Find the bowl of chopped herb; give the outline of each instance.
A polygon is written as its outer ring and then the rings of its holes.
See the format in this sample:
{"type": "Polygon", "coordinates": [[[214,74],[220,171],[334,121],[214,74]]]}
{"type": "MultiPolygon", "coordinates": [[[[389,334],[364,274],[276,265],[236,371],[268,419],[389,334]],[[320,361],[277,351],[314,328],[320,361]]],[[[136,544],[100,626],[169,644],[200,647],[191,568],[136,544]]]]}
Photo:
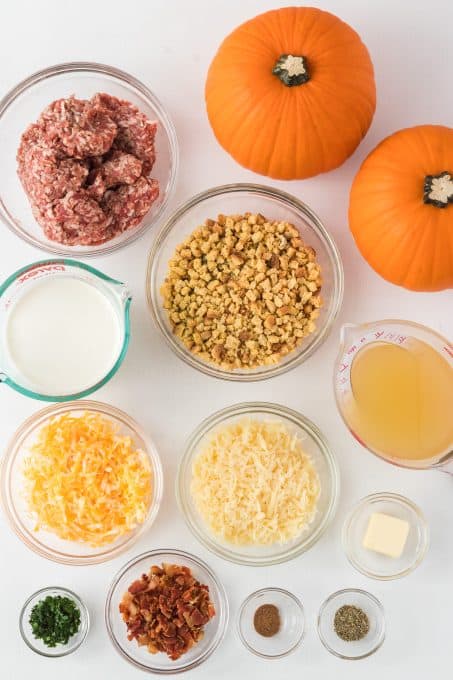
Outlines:
{"type": "Polygon", "coordinates": [[[82,600],[73,592],[61,587],[47,587],[37,591],[27,599],[20,613],[19,622],[20,632],[24,641],[30,649],[43,656],[50,657],[60,657],[65,656],[77,650],[86,638],[89,628],[89,612],[82,600]]]}

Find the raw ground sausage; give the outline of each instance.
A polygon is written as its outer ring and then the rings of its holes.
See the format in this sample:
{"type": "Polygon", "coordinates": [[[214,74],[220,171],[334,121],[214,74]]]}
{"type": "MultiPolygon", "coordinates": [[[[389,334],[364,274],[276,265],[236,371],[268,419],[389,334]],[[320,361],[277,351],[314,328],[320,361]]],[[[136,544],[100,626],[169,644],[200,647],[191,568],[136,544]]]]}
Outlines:
{"type": "Polygon", "coordinates": [[[31,124],[22,136],[17,156],[19,177],[32,206],[33,214],[48,238],[66,245],[97,245],[113,238],[124,231],[137,227],[159,195],[159,183],[148,176],[155,162],[155,137],[157,124],[150,120],[133,104],[104,93],[98,93],[89,100],[82,100],[71,97],[54,101],[45,109],[36,123],[31,124]]]}

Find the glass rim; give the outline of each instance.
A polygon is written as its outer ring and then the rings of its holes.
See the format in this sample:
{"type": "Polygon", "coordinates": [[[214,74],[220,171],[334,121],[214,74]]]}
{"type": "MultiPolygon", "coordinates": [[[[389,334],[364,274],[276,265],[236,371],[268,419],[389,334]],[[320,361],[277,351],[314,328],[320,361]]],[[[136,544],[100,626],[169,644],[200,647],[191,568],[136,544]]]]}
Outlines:
{"type": "Polygon", "coordinates": [[[212,655],[222,642],[226,633],[229,617],[229,604],[225,588],[209,565],[199,557],[187,551],[171,548],[159,548],[150,551],[146,551],[130,559],[114,576],[110,584],[106,597],[104,611],[104,620],[110,640],[117,652],[133,666],[149,673],[167,675],[172,675],[187,671],[197,667],[212,655]],[[179,668],[154,669],[133,659],[120,645],[113,630],[111,623],[110,611],[112,599],[120,580],[131,568],[144,559],[157,559],[163,555],[169,555],[188,560],[196,564],[199,569],[206,572],[215,585],[219,600],[221,610],[219,614],[220,620],[217,633],[211,644],[200,657],[179,668]]]}
{"type": "Polygon", "coordinates": [[[350,510],[343,523],[341,534],[342,546],[349,563],[359,572],[368,577],[377,580],[388,581],[404,577],[413,571],[420,565],[427,553],[429,546],[429,527],[425,517],[419,506],[403,495],[391,492],[377,492],[361,498],[350,510]],[[406,568],[389,575],[380,575],[363,567],[360,562],[355,559],[350,548],[349,533],[352,524],[361,510],[367,506],[380,501],[391,501],[407,507],[415,514],[418,520],[418,528],[421,533],[421,547],[417,553],[414,561],[406,568]]]}
{"type": "Polygon", "coordinates": [[[215,412],[203,420],[189,436],[177,470],[175,484],[175,493],[178,506],[188,528],[198,541],[213,554],[230,562],[246,566],[264,567],[282,563],[295,558],[312,548],[325,532],[335,516],[338,505],[340,484],[340,471],[335,457],[326,439],[318,427],[310,420],[298,412],[283,405],[269,402],[243,402],[228,406],[215,412]],[[256,557],[238,555],[233,548],[222,546],[217,540],[208,536],[208,529],[201,529],[193,519],[184,482],[192,456],[198,444],[209,431],[231,417],[251,415],[255,413],[264,413],[289,420],[314,440],[329,469],[332,485],[328,506],[317,530],[309,534],[304,541],[295,545],[275,556],[256,557]]]}
{"type": "Polygon", "coordinates": [[[129,549],[155,522],[162,500],[164,483],[162,465],[158,451],[153,440],[141,426],[125,412],[107,403],[88,400],[82,400],[54,404],[41,409],[27,418],[13,434],[6,447],[0,466],[0,504],[11,528],[18,538],[31,550],[42,557],[57,563],[75,566],[85,566],[107,562],[129,549]],[[153,494],[146,518],[143,523],[132,532],[123,536],[121,543],[113,548],[107,544],[94,554],[83,556],[50,548],[34,536],[24,527],[15,507],[11,485],[11,476],[16,457],[20,451],[27,436],[38,426],[63,412],[72,410],[79,411],[94,411],[120,422],[136,433],[145,445],[145,452],[151,465],[153,474],[153,494]]]}
{"type": "MultiPolygon", "coordinates": [[[[157,222],[165,211],[174,192],[179,165],[179,154],[177,137],[175,127],[169,115],[157,96],[143,83],[134,76],[118,68],[101,63],[85,61],[72,61],[59,63],[34,72],[9,90],[0,100],[0,125],[3,116],[14,102],[31,87],[47,79],[64,74],[79,73],[92,73],[113,78],[136,90],[156,111],[162,122],[169,141],[171,161],[170,166],[169,179],[165,188],[165,195],[150,223],[145,220],[129,233],[127,240],[106,247],[98,251],[95,246],[82,252],[73,252],[72,256],[81,258],[102,257],[129,246],[142,236],[151,226],[157,222]]],[[[24,241],[41,250],[50,254],[64,257],[70,254],[68,248],[56,242],[43,243],[18,226],[6,208],[0,194],[0,219],[10,231],[24,241]]]]}
{"type": "Polygon", "coordinates": [[[14,380],[3,373],[0,366],[0,384],[5,384],[24,396],[40,401],[61,403],[68,402],[89,396],[108,382],[116,374],[123,362],[129,346],[131,330],[130,313],[130,308],[132,301],[132,295],[128,290],[126,284],[107,275],[101,271],[85,263],[69,258],[48,258],[25,265],[11,274],[0,286],[0,299],[7,290],[22,274],[36,267],[62,264],[71,267],[82,269],[96,276],[105,282],[124,287],[125,295],[123,302],[122,318],[123,324],[123,338],[122,345],[117,358],[108,373],[94,385],[78,392],[65,395],[48,395],[40,393],[22,386],[14,380]]]}
{"type": "Polygon", "coordinates": [[[85,603],[76,593],[69,589],[61,586],[46,586],[36,591],[27,598],[21,609],[19,617],[19,630],[22,638],[26,645],[34,652],[47,658],[60,658],[68,655],[78,650],[87,637],[90,627],[90,616],[89,611],[85,603]],[[29,604],[36,598],[51,592],[61,594],[74,600],[79,608],[81,615],[81,626],[83,626],[83,632],[81,637],[77,644],[64,651],[63,647],[61,652],[51,653],[46,652],[37,648],[28,637],[25,632],[24,623],[24,618],[25,612],[29,604]]]}
{"type": "Polygon", "coordinates": [[[347,660],[358,660],[366,658],[375,653],[382,645],[385,639],[385,612],[381,602],[371,592],[358,588],[345,588],[336,591],[329,595],[323,602],[320,607],[317,619],[317,629],[319,638],[324,646],[330,653],[339,658],[347,660]],[[381,634],[376,643],[369,651],[360,655],[353,656],[342,654],[331,647],[325,639],[321,632],[321,624],[322,616],[328,604],[329,604],[338,597],[350,593],[360,594],[368,600],[372,601],[378,611],[382,629],[381,634]]]}
{"type": "Polygon", "coordinates": [[[304,607],[301,601],[296,595],[285,589],[277,587],[263,587],[249,594],[243,601],[238,611],[237,618],[236,627],[238,635],[245,648],[254,654],[262,658],[271,659],[276,659],[286,657],[297,649],[302,643],[305,633],[305,614],[304,607]],[[278,593],[292,600],[297,607],[302,621],[302,628],[297,640],[286,651],[276,654],[267,654],[259,651],[247,642],[242,630],[241,623],[247,605],[257,597],[268,593],[278,593]]]}
{"type": "Polygon", "coordinates": [[[339,251],[333,239],[315,212],[307,205],[293,195],[270,186],[253,183],[231,183],[210,188],[197,194],[182,204],[171,214],[158,232],[149,250],[145,282],[145,292],[149,310],[154,323],[167,344],[179,358],[192,367],[207,375],[220,379],[241,382],[250,382],[268,379],[284,374],[299,365],[315,352],[327,338],[338,315],[341,307],[344,289],[344,273],[339,251]],[[293,357],[286,362],[267,367],[259,372],[243,372],[227,371],[202,361],[179,343],[161,320],[159,312],[159,293],[157,281],[157,268],[162,248],[167,238],[180,219],[190,210],[208,199],[226,194],[233,194],[241,192],[251,192],[261,196],[273,198],[302,213],[325,246],[332,264],[333,278],[333,289],[331,310],[319,333],[315,333],[302,351],[293,350],[293,357]]]}

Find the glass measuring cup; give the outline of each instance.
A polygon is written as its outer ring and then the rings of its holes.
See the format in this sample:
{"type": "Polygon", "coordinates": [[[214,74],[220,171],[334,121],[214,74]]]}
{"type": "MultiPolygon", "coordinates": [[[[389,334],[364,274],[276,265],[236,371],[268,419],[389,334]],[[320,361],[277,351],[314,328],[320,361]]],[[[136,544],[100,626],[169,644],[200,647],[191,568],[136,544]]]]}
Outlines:
{"type": "MultiPolygon", "coordinates": [[[[427,327],[412,322],[400,320],[383,320],[361,324],[346,324],[342,327],[340,337],[340,348],[334,367],[334,390],[338,409],[347,427],[360,444],[379,457],[398,466],[416,469],[438,468],[442,470],[453,474],[453,441],[443,450],[438,452],[435,456],[421,459],[417,458],[399,457],[396,452],[393,456],[378,449],[357,432],[357,428],[352,417],[354,398],[351,376],[353,363],[363,349],[377,343],[388,343],[411,351],[416,341],[420,341],[433,349],[453,369],[453,345],[438,333],[427,327]]],[[[446,423],[446,430],[451,423],[446,423]]]]}
{"type": "Polygon", "coordinates": [[[125,284],[109,277],[98,270],[83,263],[68,259],[50,259],[36,262],[22,268],[11,275],[0,287],[0,382],[8,385],[25,396],[45,401],[60,402],[82,398],[92,393],[111,379],[120,366],[125,356],[129,342],[130,330],[129,310],[132,297],[125,284]],[[8,349],[7,334],[8,318],[16,303],[45,279],[65,279],[75,279],[90,284],[100,293],[111,309],[118,325],[118,350],[108,371],[91,385],[77,392],[53,394],[44,390],[40,391],[20,372],[20,368],[15,364],[8,349]]]}

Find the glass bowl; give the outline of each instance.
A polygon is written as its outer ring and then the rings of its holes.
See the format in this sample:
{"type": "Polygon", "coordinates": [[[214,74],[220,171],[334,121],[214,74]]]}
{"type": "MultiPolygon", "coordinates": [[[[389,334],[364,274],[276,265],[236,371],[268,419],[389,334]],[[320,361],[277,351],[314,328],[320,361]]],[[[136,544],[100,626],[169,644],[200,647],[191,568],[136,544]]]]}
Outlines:
{"type": "Polygon", "coordinates": [[[284,657],[294,651],[300,644],[303,638],[305,621],[303,605],[296,596],[285,590],[278,588],[264,588],[249,595],[242,604],[238,616],[237,628],[239,636],[242,642],[247,649],[258,656],[271,659],[284,657]],[[258,607],[267,604],[272,604],[278,608],[280,616],[280,629],[273,637],[266,637],[259,634],[254,628],[254,616],[258,607]]]}
{"type": "Polygon", "coordinates": [[[7,448],[3,458],[0,473],[1,500],[6,515],[13,530],[26,546],[41,556],[59,563],[73,565],[86,565],[100,563],[112,559],[131,547],[141,534],[145,532],[154,522],[161,502],[163,487],[163,477],[160,459],[156,448],[151,439],[135,421],[123,412],[107,404],[88,400],[55,405],[42,409],[26,420],[15,433],[7,448]],[[117,425],[121,434],[131,436],[136,445],[148,455],[151,464],[153,479],[153,492],[147,516],[144,522],[133,531],[120,537],[110,545],[95,547],[62,539],[48,531],[41,530],[35,531],[35,522],[28,510],[26,500],[22,491],[23,487],[22,466],[32,444],[41,428],[50,418],[68,413],[76,415],[85,411],[90,411],[106,417],[117,425]]]}
{"type": "Polygon", "coordinates": [[[81,256],[90,256],[110,253],[136,240],[160,218],[173,192],[178,166],[178,153],[175,129],[167,113],[155,95],[142,83],[132,76],[118,69],[105,65],[87,62],[73,62],[52,66],[31,75],[6,94],[0,102],[0,144],[2,151],[2,163],[0,169],[0,218],[17,235],[32,245],[45,251],[60,255],[81,256]],[[102,244],[93,246],[69,246],[47,239],[38,223],[34,219],[29,202],[17,175],[16,155],[21,136],[30,123],[36,121],[43,109],[54,100],[72,95],[81,98],[89,98],[97,92],[104,92],[132,102],[149,118],[158,122],[158,130],[156,136],[156,161],[151,175],[160,182],[160,196],[139,225],[102,244]]]}
{"type": "MultiPolygon", "coordinates": [[[[0,382],[28,397],[43,401],[64,402],[88,396],[104,385],[116,374],[126,356],[130,337],[130,308],[132,297],[125,284],[110,277],[84,263],[69,259],[46,259],[27,265],[12,274],[0,287],[0,365],[0,382]],[[55,390],[45,391],[43,386],[34,384],[28,376],[22,374],[12,355],[10,342],[8,338],[8,324],[9,316],[14,309],[15,303],[20,301],[23,295],[32,292],[43,280],[55,279],[61,281],[68,278],[83,281],[94,287],[102,296],[112,309],[118,323],[118,343],[108,371],[104,374],[100,373],[94,384],[82,384],[77,387],[78,391],[74,392],[74,385],[63,393],[52,394],[55,390]]],[[[49,329],[43,321],[37,330],[45,347],[49,335],[49,329]]],[[[88,352],[90,348],[84,347],[84,355],[88,352]]],[[[53,309],[49,304],[50,314],[53,309]]],[[[56,372],[51,370],[52,375],[56,372]]]]}
{"type": "Polygon", "coordinates": [[[115,648],[131,664],[150,673],[163,674],[174,674],[192,669],[198,666],[211,656],[223,640],[228,622],[228,603],[226,594],[223,586],[208,565],[195,556],[180,550],[168,549],[160,549],[141,554],[126,563],[114,578],[108,592],[105,607],[105,620],[108,633],[115,648]],[[172,661],[164,653],[150,654],[145,646],[139,647],[136,641],[127,639],[127,629],[118,609],[123,595],[133,581],[148,571],[152,565],[159,565],[163,562],[185,565],[190,568],[194,576],[202,583],[208,585],[212,601],[217,615],[206,625],[204,637],[178,660],[172,661]]]}
{"type": "Polygon", "coordinates": [[[284,562],[297,556],[311,548],[321,537],[335,514],[339,490],[339,471],[334,457],[320,430],[309,420],[297,412],[280,405],[259,402],[234,405],[217,412],[202,422],[190,437],[179,466],[176,484],[176,493],[179,506],[191,531],[203,545],[218,556],[235,563],[254,566],[264,566],[284,562]],[[286,543],[266,546],[233,545],[223,542],[211,533],[195,506],[190,491],[193,462],[201,447],[215,429],[245,417],[261,420],[282,420],[285,426],[302,440],[305,452],[309,454],[319,476],[321,485],[321,491],[315,516],[311,524],[294,539],[286,543]]]}
{"type": "Polygon", "coordinates": [[[146,294],[151,315],[164,338],[179,358],[204,373],[219,378],[240,381],[255,381],[279,375],[295,367],[309,357],[325,340],[340,308],[343,292],[343,270],[338,250],[323,224],[310,208],[293,196],[270,187],[252,184],[232,184],[213,188],[197,195],[179,208],[167,221],[159,232],[149,253],[146,281],[146,294]],[[198,226],[208,218],[216,218],[218,214],[236,214],[246,212],[263,213],[269,219],[286,220],[298,228],[304,241],[315,249],[322,270],[323,284],[321,293],[324,303],[316,323],[316,330],[301,343],[298,348],[283,358],[278,364],[251,369],[226,370],[205,361],[190,352],[172,331],[166,311],[163,307],[160,288],[167,274],[168,264],[177,246],[198,226]]]}
{"type": "Polygon", "coordinates": [[[80,598],[73,591],[60,587],[47,587],[37,591],[27,599],[21,610],[19,620],[19,627],[22,638],[29,648],[40,655],[51,658],[62,657],[70,654],[77,650],[83,643],[89,631],[90,619],[88,609],[80,598]],[[78,632],[70,638],[66,645],[60,644],[53,648],[45,645],[42,640],[35,638],[29,621],[32,609],[38,602],[49,596],[59,596],[71,598],[76,604],[80,612],[80,626],[78,632]]]}
{"type": "Polygon", "coordinates": [[[328,651],[339,658],[353,660],[365,658],[377,651],[384,641],[385,635],[385,620],[383,607],[376,597],[364,590],[351,588],[338,591],[329,596],[320,608],[317,624],[318,632],[321,641],[328,651]],[[335,632],[333,622],[336,611],[344,605],[351,605],[356,606],[363,610],[368,617],[370,626],[369,631],[365,637],[357,641],[344,641],[335,632]]]}
{"type": "Polygon", "coordinates": [[[354,568],[368,577],[383,580],[389,580],[403,577],[415,569],[422,561],[427,551],[429,544],[429,529],[421,510],[410,500],[400,495],[391,493],[376,493],[363,498],[352,510],[344,522],[342,533],[343,548],[349,561],[354,568]],[[370,517],[375,512],[383,513],[408,522],[410,529],[402,555],[398,558],[393,558],[373,551],[363,547],[362,541],[366,531],[370,517]]]}

